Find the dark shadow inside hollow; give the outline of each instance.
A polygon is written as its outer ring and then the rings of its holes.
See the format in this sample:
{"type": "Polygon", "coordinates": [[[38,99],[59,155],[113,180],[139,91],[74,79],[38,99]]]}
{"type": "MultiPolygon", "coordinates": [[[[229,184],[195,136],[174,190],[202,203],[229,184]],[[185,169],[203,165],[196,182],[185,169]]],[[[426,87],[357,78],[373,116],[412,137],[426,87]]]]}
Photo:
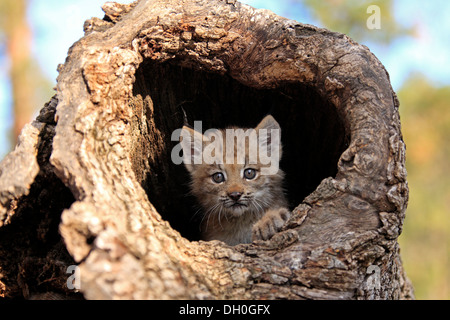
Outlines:
{"type": "MultiPolygon", "coordinates": [[[[53,138],[55,134],[54,123],[50,121],[41,132],[39,149],[37,155],[37,159],[40,170],[33,183],[30,187],[29,193],[16,200],[12,200],[8,208],[14,212],[11,218],[0,230],[0,265],[1,281],[5,284],[5,288],[0,288],[0,294],[7,298],[22,299],[49,292],[69,298],[82,298],[81,294],[74,292],[67,287],[66,282],[68,276],[66,272],[68,266],[76,263],[67,251],[59,231],[62,210],[69,208],[75,200],[71,192],[55,174],[49,160],[53,150],[53,138]]],[[[39,116],[38,121],[47,121],[39,116]]]]}
{"type": "Polygon", "coordinates": [[[151,202],[162,216],[166,220],[185,237],[191,240],[199,240],[199,222],[201,218],[196,202],[189,194],[189,176],[183,164],[177,166],[171,159],[171,151],[178,141],[171,141],[172,132],[183,126],[185,110],[189,124],[193,125],[195,120],[201,120],[203,131],[212,128],[223,128],[231,125],[246,128],[254,128],[266,114],[272,114],[280,124],[282,129],[283,157],[280,165],[286,174],[285,185],[291,209],[295,207],[318,186],[322,179],[336,175],[338,159],[348,145],[348,136],[336,109],[313,89],[297,83],[282,83],[275,89],[257,89],[246,86],[226,75],[222,75],[184,68],[174,63],[160,64],[145,60],[136,71],[136,79],[133,90],[135,100],[132,106],[135,110],[135,128],[139,130],[144,126],[148,136],[139,136],[135,139],[137,146],[132,155],[133,167],[141,184],[146,191],[151,202]]]}

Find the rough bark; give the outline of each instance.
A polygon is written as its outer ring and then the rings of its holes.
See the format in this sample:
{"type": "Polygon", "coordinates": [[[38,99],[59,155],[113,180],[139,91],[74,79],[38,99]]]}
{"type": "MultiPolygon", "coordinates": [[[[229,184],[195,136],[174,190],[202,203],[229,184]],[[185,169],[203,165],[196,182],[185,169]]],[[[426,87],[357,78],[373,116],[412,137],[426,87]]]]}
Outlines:
{"type": "Polygon", "coordinates": [[[22,132],[22,143],[1,163],[0,188],[0,254],[0,294],[10,297],[26,296],[47,291],[70,295],[63,269],[76,262],[81,270],[81,292],[86,299],[402,299],[413,298],[412,288],[402,268],[397,238],[401,232],[408,198],[405,164],[405,148],[401,133],[397,99],[390,85],[388,73],[369,49],[340,34],[280,17],[267,10],[257,10],[234,1],[205,0],[193,1],[167,0],[142,0],[131,5],[108,4],[103,7],[106,14],[103,20],[93,18],[85,23],[85,36],[73,45],[64,64],[60,66],[56,95],[43,109],[39,117],[22,132]],[[171,132],[183,124],[182,106],[190,120],[203,120],[204,129],[232,124],[252,126],[270,111],[282,125],[285,150],[283,163],[293,215],[284,229],[270,240],[230,247],[218,241],[197,241],[190,198],[185,196],[187,177],[183,167],[170,162],[171,132]],[[39,266],[50,272],[36,274],[39,266]],[[61,238],[55,232],[58,225],[61,238]]]}

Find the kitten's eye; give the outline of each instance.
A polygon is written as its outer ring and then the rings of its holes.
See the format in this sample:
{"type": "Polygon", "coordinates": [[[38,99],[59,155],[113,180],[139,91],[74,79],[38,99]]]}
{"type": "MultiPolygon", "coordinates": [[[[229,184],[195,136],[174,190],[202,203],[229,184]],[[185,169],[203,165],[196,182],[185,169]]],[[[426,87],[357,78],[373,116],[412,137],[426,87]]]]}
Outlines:
{"type": "Polygon", "coordinates": [[[247,178],[245,179],[251,180],[255,178],[256,174],[256,170],[254,169],[246,169],[244,172],[244,178],[247,178]]]}
{"type": "Polygon", "coordinates": [[[219,172],[212,174],[212,180],[216,183],[220,183],[224,181],[225,181],[225,177],[224,177],[223,173],[219,172]]]}

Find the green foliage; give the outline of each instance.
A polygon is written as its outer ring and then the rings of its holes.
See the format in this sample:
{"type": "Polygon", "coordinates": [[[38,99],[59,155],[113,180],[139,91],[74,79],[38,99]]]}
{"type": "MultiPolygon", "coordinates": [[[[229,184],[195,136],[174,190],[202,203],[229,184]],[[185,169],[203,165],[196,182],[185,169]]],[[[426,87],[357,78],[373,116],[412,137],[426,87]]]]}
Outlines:
{"type": "Polygon", "coordinates": [[[388,44],[398,37],[410,34],[412,34],[412,30],[401,26],[395,19],[393,12],[393,0],[379,0],[375,1],[361,0],[326,0],[322,1],[308,0],[295,0],[302,3],[309,9],[312,16],[328,29],[346,34],[358,42],[369,41],[384,44],[388,44]],[[371,16],[371,12],[367,13],[367,8],[371,5],[377,5],[380,9],[381,25],[381,29],[377,30],[371,30],[367,28],[367,19],[371,16]]]}
{"type": "Polygon", "coordinates": [[[407,149],[407,161],[408,179],[410,190],[410,198],[403,233],[399,240],[402,248],[402,256],[408,276],[412,279],[418,298],[429,299],[450,299],[450,160],[450,110],[449,106],[450,96],[450,87],[436,87],[421,75],[415,75],[409,79],[398,93],[401,104],[401,110],[402,129],[407,149]]]}
{"type": "Polygon", "coordinates": [[[19,0],[0,0],[0,29],[6,30],[7,32],[16,26],[14,25],[22,23],[22,19],[16,19],[17,16],[21,14],[21,13],[26,7],[27,1],[23,0],[17,1],[19,0]]]}

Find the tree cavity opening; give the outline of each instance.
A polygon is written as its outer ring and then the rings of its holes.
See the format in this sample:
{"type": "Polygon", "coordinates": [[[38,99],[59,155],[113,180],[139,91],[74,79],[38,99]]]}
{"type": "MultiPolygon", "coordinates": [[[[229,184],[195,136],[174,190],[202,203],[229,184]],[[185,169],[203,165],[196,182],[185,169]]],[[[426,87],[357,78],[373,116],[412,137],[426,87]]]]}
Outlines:
{"type": "Polygon", "coordinates": [[[336,176],[338,159],[348,145],[349,138],[342,120],[333,105],[321,97],[314,88],[307,87],[300,83],[281,83],[276,89],[257,89],[243,85],[226,74],[222,75],[183,67],[172,62],[161,63],[145,60],[136,71],[136,79],[133,89],[133,99],[129,102],[134,112],[132,123],[133,144],[131,158],[136,177],[146,192],[150,201],[165,220],[189,240],[198,240],[201,214],[194,198],[189,195],[190,177],[183,164],[179,165],[174,164],[171,159],[172,148],[179,142],[171,140],[172,132],[183,125],[185,112],[189,125],[193,125],[194,121],[201,120],[203,131],[212,128],[224,128],[230,126],[254,128],[265,115],[272,114],[282,128],[283,155],[280,166],[286,173],[285,186],[291,210],[300,204],[306,196],[313,192],[324,178],[336,176]]]}

